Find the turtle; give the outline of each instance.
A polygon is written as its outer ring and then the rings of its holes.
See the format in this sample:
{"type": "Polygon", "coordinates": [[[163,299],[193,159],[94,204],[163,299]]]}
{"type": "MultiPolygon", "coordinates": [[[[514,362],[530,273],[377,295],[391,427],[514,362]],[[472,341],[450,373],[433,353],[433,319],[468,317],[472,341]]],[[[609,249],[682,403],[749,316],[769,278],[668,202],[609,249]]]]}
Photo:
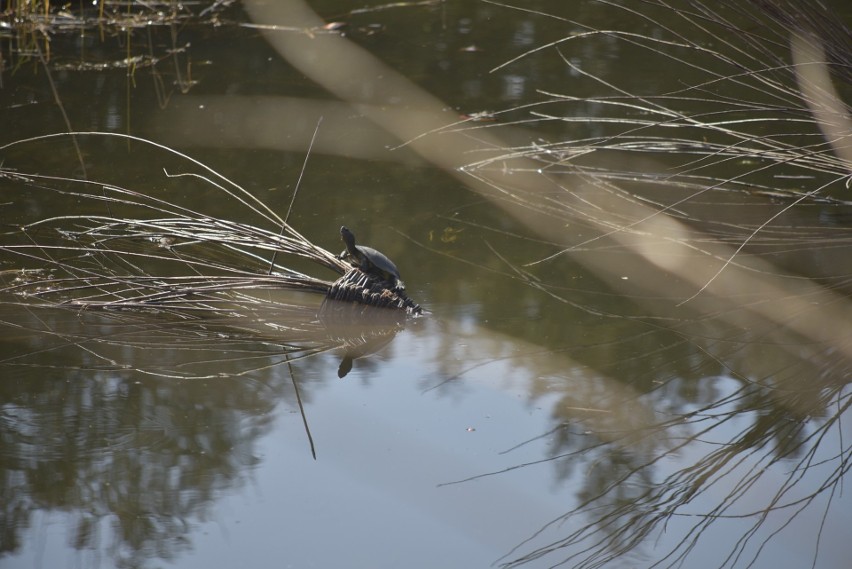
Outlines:
{"type": "Polygon", "coordinates": [[[340,259],[346,260],[365,273],[378,278],[390,284],[392,290],[404,291],[404,285],[396,265],[386,256],[377,250],[368,246],[356,245],[354,235],[346,226],[341,226],[340,231],[341,238],[347,247],[339,256],[340,259]]]}

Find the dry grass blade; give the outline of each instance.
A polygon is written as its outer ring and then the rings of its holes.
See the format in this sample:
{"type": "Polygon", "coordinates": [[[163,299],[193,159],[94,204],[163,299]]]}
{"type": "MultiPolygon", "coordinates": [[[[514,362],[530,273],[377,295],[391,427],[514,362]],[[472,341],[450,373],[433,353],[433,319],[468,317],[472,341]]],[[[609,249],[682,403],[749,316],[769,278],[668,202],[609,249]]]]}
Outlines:
{"type": "MultiPolygon", "coordinates": [[[[189,180],[199,183],[201,188],[222,193],[221,201],[233,203],[230,209],[258,220],[257,225],[220,218],[180,203],[167,192],[162,195],[89,180],[0,170],[0,174],[27,199],[43,199],[74,205],[63,209],[86,212],[29,220],[4,233],[1,251],[18,259],[22,268],[37,269],[36,273],[22,271],[1,290],[39,302],[90,307],[135,308],[157,305],[170,308],[205,309],[234,300],[226,294],[241,289],[284,289],[326,293],[333,283],[281,264],[271,265],[276,254],[291,264],[298,258],[341,275],[350,267],[328,251],[313,244],[248,192],[195,160],[157,144],[133,137],[93,133],[75,133],[68,135],[83,138],[117,136],[167,152],[187,161],[196,170],[178,174],[164,173],[165,181],[185,184],[189,180]],[[112,210],[132,214],[127,217],[112,216],[112,210]]],[[[41,142],[65,135],[52,135],[6,145],[4,149],[27,143],[41,142]]]]}

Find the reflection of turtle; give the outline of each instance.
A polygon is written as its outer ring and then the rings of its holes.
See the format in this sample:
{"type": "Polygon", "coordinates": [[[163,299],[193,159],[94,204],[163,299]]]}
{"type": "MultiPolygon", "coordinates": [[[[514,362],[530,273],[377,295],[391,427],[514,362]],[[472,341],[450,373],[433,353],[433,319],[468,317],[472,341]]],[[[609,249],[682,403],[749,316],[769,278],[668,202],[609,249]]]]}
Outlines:
{"type": "Polygon", "coordinates": [[[354,360],[370,355],[382,349],[393,340],[398,330],[382,331],[371,337],[366,333],[360,336],[346,338],[343,345],[343,356],[339,365],[338,372],[338,377],[343,378],[350,372],[353,366],[354,360]]]}
{"type": "Polygon", "coordinates": [[[402,330],[407,322],[405,314],[402,312],[345,302],[332,301],[324,302],[318,314],[319,320],[325,328],[330,342],[342,349],[342,357],[338,370],[338,377],[343,378],[351,371],[355,360],[366,357],[379,351],[392,341],[398,332],[402,330]]]}
{"type": "Polygon", "coordinates": [[[346,246],[346,250],[339,256],[365,273],[388,283],[391,289],[398,290],[404,290],[404,284],[400,278],[399,272],[395,264],[385,255],[373,248],[361,245],[356,245],[354,235],[347,227],[341,226],[340,231],[341,237],[346,246]]]}

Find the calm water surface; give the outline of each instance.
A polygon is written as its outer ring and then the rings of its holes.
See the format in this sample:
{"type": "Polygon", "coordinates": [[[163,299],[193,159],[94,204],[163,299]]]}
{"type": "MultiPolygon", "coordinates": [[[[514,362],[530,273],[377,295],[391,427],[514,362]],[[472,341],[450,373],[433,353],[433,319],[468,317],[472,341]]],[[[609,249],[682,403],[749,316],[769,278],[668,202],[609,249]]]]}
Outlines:
{"type": "MultiPolygon", "coordinates": [[[[411,297],[429,313],[382,329],[361,321],[343,331],[321,319],[317,295],[259,291],[246,311],[196,321],[161,311],[89,311],[41,305],[11,292],[0,298],[0,567],[22,567],[514,567],[848,567],[852,501],[842,487],[849,467],[850,287],[849,204],[827,199],[796,201],[797,192],[827,187],[818,197],[841,197],[842,176],[726,159],[690,179],[703,188],[752,168],[756,173],[709,193],[664,184],[675,158],[611,151],[578,165],[557,142],[607,136],[610,125],[588,117],[643,115],[546,95],[607,96],[615,80],[637,94],[663,94],[703,80],[717,63],[668,67],[616,34],[600,34],[542,49],[496,70],[516,56],[590,29],[622,30],[656,39],[693,33],[681,17],[648,8],[651,20],[601,2],[535,2],[536,14],[482,1],[397,4],[353,13],[348,3],[310,3],[324,22],[344,22],[343,36],[316,28],[298,6],[272,22],[260,2],[230,7],[210,22],[140,29],[132,35],[56,35],[50,53],[54,93],[37,58],[2,71],[0,144],[70,130],[130,134],[179,150],[239,184],[282,216],[289,207],[313,132],[323,117],[288,221],[307,238],[334,253],[342,248],[337,229],[344,224],[397,262],[411,297]],[[381,72],[311,49],[329,44],[347,54],[370,54],[388,66],[381,72]],[[79,68],[126,58],[139,57],[131,77],[125,68],[79,68]],[[355,357],[350,373],[340,378],[341,360],[355,357]],[[365,349],[354,339],[375,332],[365,349]],[[652,171],[661,184],[640,183],[652,171]]],[[[5,246],[52,237],[48,230],[19,230],[35,220],[74,214],[133,217],[139,210],[96,199],[103,184],[149,193],[202,214],[277,229],[204,179],[172,177],[201,169],[164,149],[122,138],[79,135],[23,142],[0,149],[0,206],[4,225],[0,269],[6,287],[44,264],[5,246]],[[96,181],[83,200],[66,180],[25,181],[11,171],[96,181]]],[[[293,266],[326,280],[336,275],[304,261],[293,266]]],[[[805,122],[794,136],[813,136],[819,130],[805,122]]],[[[770,123],[765,136],[793,126],[770,123]]],[[[0,36],[5,51],[21,40],[0,36]]],[[[705,44],[716,50],[737,35],[705,44]]]]}

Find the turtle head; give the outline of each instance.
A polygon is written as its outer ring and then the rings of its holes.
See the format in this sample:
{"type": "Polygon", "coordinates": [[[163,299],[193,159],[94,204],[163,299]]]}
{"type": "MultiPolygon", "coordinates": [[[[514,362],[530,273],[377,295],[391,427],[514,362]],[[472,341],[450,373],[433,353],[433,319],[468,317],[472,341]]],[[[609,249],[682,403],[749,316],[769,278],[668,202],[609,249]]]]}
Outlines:
{"type": "Polygon", "coordinates": [[[353,257],[357,257],[357,250],[355,244],[355,237],[353,233],[345,226],[341,226],[340,231],[341,238],[344,243],[349,254],[353,256],[353,257]]]}

